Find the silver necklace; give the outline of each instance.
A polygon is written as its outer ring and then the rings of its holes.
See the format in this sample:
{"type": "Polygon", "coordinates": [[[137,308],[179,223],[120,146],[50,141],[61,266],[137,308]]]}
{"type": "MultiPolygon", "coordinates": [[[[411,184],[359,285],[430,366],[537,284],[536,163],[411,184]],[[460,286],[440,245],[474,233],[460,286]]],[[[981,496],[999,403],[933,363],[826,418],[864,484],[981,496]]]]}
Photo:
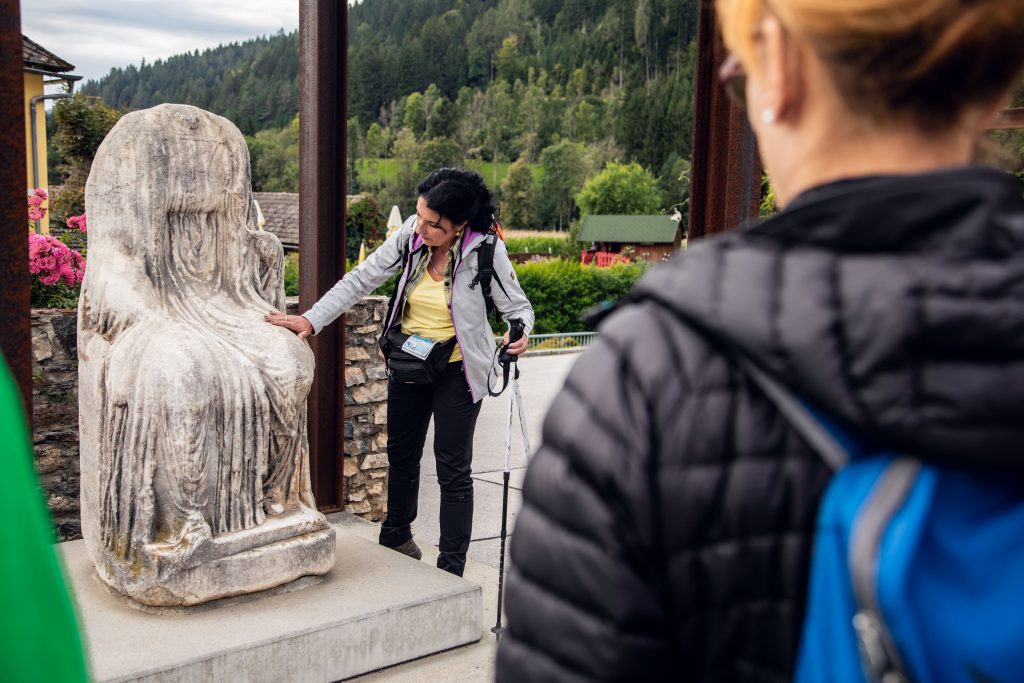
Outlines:
{"type": "MultiPolygon", "coordinates": [[[[439,277],[445,278],[445,274],[436,269],[433,264],[433,254],[436,253],[435,250],[431,250],[431,258],[428,264],[429,269],[435,274],[439,277]]],[[[446,264],[447,262],[447,254],[446,256],[446,264]]]]}

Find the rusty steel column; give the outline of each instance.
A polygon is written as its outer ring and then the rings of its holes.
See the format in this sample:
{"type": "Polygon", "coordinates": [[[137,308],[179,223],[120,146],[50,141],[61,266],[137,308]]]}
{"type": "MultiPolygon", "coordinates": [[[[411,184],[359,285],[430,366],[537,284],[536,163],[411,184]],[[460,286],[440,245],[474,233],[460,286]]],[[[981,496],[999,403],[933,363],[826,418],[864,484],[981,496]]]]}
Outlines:
{"type": "Polygon", "coordinates": [[[32,415],[30,288],[28,265],[28,223],[27,212],[24,93],[20,9],[19,0],[0,0],[0,311],[5,318],[0,343],[4,358],[20,388],[27,416],[32,415]]]}
{"type": "Polygon", "coordinates": [[[1024,129],[1024,108],[1010,108],[1002,111],[999,115],[992,129],[1024,129]]]}
{"type": "MultiPolygon", "coordinates": [[[[346,109],[347,3],[343,0],[300,0],[299,54],[300,170],[300,220],[299,235],[300,257],[300,312],[306,310],[343,276],[345,268],[346,152],[346,109]]],[[[342,317],[310,340],[317,364],[308,403],[308,417],[312,487],[319,508],[325,512],[344,508],[343,473],[344,438],[344,321],[342,317]]]]}
{"type": "Polygon", "coordinates": [[[754,136],[744,112],[732,103],[718,79],[718,70],[726,55],[717,25],[714,2],[699,2],[698,36],[693,125],[690,209],[689,214],[689,239],[696,239],[733,230],[758,215],[762,169],[754,136]]]}

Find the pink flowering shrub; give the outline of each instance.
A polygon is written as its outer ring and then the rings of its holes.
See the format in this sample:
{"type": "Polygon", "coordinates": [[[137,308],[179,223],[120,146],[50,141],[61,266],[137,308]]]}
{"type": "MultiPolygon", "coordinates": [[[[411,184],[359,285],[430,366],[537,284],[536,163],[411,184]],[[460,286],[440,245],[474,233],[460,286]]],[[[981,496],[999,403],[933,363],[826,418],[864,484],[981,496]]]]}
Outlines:
{"type": "Polygon", "coordinates": [[[67,229],[61,236],[61,240],[72,249],[79,251],[84,258],[86,253],[87,239],[87,231],[86,214],[78,216],[72,216],[67,219],[67,229]]]}
{"type": "MultiPolygon", "coordinates": [[[[86,266],[86,261],[81,253],[56,237],[29,232],[29,268],[31,275],[31,302],[33,307],[75,307],[86,266]]],[[[39,220],[47,212],[41,203],[47,199],[45,191],[38,190],[28,198],[28,214],[31,221],[39,220]]],[[[85,214],[68,220],[68,236],[83,244],[86,225],[85,214]]]]}
{"type": "Polygon", "coordinates": [[[47,209],[41,205],[48,199],[46,191],[42,189],[36,189],[33,194],[28,197],[28,216],[30,221],[37,221],[41,220],[45,217],[47,209]]]}
{"type": "Polygon", "coordinates": [[[81,214],[83,215],[69,217],[67,220],[67,228],[77,230],[83,233],[87,232],[86,214],[81,214]]]}
{"type": "Polygon", "coordinates": [[[61,281],[70,286],[80,284],[84,275],[85,261],[79,252],[71,249],[57,238],[51,236],[32,233],[29,237],[29,245],[30,273],[37,276],[41,283],[45,285],[54,285],[61,281]]]}

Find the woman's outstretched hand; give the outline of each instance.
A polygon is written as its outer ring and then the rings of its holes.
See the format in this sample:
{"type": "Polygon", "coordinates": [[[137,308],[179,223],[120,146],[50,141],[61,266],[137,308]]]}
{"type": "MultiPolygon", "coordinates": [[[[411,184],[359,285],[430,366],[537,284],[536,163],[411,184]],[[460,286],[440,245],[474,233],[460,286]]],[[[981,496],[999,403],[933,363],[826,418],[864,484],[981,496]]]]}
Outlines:
{"type": "Polygon", "coordinates": [[[268,322],[274,325],[287,328],[296,334],[300,339],[304,339],[313,333],[313,328],[309,320],[302,316],[289,315],[284,314],[276,310],[272,309],[269,313],[265,315],[264,319],[268,322]]]}

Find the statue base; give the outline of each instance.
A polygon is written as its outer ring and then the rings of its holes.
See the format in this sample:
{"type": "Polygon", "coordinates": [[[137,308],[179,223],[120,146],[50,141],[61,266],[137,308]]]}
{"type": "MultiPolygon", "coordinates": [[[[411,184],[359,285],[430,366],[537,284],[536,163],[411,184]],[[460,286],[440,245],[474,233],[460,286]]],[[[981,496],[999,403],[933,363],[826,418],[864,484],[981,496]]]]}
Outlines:
{"type": "Polygon", "coordinates": [[[57,545],[77,610],[93,681],[145,681],[149,683],[188,681],[338,681],[477,641],[484,634],[481,587],[366,540],[350,529],[336,526],[336,566],[318,584],[297,591],[177,616],[157,616],[132,609],[108,593],[96,579],[83,540],[57,545]]]}
{"type": "Polygon", "coordinates": [[[238,605],[278,595],[290,593],[314,586],[323,582],[323,576],[304,576],[289,583],[258,592],[217,599],[195,605],[181,606],[157,606],[141,603],[116,590],[94,574],[95,581],[110,595],[132,609],[151,614],[166,616],[176,616],[194,614],[231,606],[238,605]]]}
{"type": "Polygon", "coordinates": [[[335,551],[335,532],[320,512],[301,505],[291,505],[281,514],[268,519],[257,527],[204,540],[184,549],[180,545],[150,544],[144,547],[141,568],[129,567],[104,560],[106,553],[97,553],[96,571],[101,581],[125,599],[126,604],[153,612],[194,607],[231,598],[260,593],[290,584],[304,577],[326,574],[333,566],[335,551]]]}

